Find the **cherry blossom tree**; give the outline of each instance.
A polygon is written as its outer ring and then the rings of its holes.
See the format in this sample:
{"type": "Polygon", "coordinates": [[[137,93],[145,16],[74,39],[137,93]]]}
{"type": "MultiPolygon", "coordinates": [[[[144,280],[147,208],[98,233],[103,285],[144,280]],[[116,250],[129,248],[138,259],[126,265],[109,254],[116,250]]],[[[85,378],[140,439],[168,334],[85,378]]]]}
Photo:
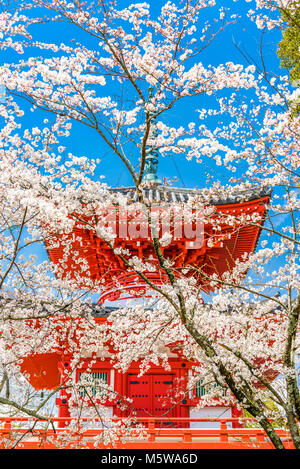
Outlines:
{"type": "MultiPolygon", "coordinates": [[[[141,358],[141,374],[156,362],[168,368],[167,347],[175,343],[183,356],[196,363],[187,390],[178,392],[177,400],[201,379],[208,391],[200,405],[208,405],[216,398],[227,404],[234,401],[256,419],[276,448],[283,448],[283,443],[273,427],[272,419],[282,418],[292,437],[296,448],[300,447],[299,427],[300,399],[294,360],[299,346],[299,149],[299,119],[288,106],[292,92],[287,78],[268,71],[265,62],[241,64],[231,62],[205,65],[200,59],[217,37],[239,20],[236,14],[207,0],[165,3],[154,18],[148,3],[137,3],[125,7],[114,1],[89,2],[57,0],[31,0],[15,10],[9,8],[0,15],[1,48],[12,56],[0,69],[0,84],[6,89],[6,100],[1,106],[1,267],[2,389],[8,393],[0,402],[28,413],[33,411],[8,394],[9,375],[17,376],[19,360],[33,351],[42,353],[55,349],[59,335],[72,333],[74,338],[72,368],[78,366],[85,350],[93,355],[109,339],[118,350],[113,357],[115,367],[125,371],[135,359],[141,358]],[[172,233],[159,234],[150,202],[141,190],[149,185],[143,176],[152,171],[158,154],[162,157],[167,155],[225,168],[232,176],[227,185],[215,179],[184,208],[186,215],[201,211],[203,225],[214,226],[208,243],[222,242],[221,225],[258,227],[262,231],[257,251],[242,257],[223,275],[207,276],[204,269],[190,265],[178,268],[172,259],[164,256],[164,247],[172,243],[172,233]],[[102,278],[95,281],[82,254],[71,250],[69,235],[77,224],[101,237],[127,269],[137,275],[151,295],[142,302],[124,305],[112,312],[105,324],[96,324],[93,319],[90,295],[103,290],[102,278]],[[121,192],[112,190],[93,176],[102,163],[67,151],[72,132],[80,128],[89,130],[127,170],[138,198],[134,202],[121,192]],[[103,212],[113,206],[142,211],[150,228],[155,260],[134,257],[123,247],[115,246],[115,234],[103,221],[103,212]],[[250,215],[223,215],[211,201],[222,196],[241,198],[257,188],[273,189],[273,194],[266,204],[266,221],[257,213],[250,215]],[[35,36],[35,28],[41,24],[54,26],[63,24],[77,40],[71,41],[40,41],[35,36]],[[42,242],[55,249],[58,233],[65,252],[59,266],[53,266],[47,259],[40,261],[43,252],[34,248],[42,242]],[[169,113],[185,102],[195,110],[196,120],[168,125],[169,113]],[[164,281],[157,285],[145,272],[160,271],[164,281]],[[77,267],[76,278],[64,274],[68,261],[77,267]],[[24,114],[31,111],[35,124],[28,130],[24,114]],[[209,105],[195,108],[197,97],[208,97],[209,105]],[[201,292],[204,283],[211,293],[207,298],[201,292]],[[31,320],[38,320],[39,327],[33,330],[31,320]]],[[[261,28],[271,29],[281,23],[276,2],[257,2],[247,14],[261,28]]],[[[61,386],[73,391],[74,402],[81,391],[69,375],[61,386]]],[[[31,414],[45,420],[41,412],[48,401],[48,396],[31,414]]],[[[99,420],[102,414],[96,404],[90,411],[99,420]]],[[[84,389],[90,398],[88,381],[84,389]]]]}

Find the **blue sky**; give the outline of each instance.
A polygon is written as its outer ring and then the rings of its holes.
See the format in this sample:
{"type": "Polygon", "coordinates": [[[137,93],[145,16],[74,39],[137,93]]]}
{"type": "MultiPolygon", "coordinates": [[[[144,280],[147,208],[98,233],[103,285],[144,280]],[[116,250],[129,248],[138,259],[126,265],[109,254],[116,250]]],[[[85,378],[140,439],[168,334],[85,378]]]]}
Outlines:
{"type": "MultiPolygon", "coordinates": [[[[221,7],[230,8],[232,13],[236,13],[241,17],[236,24],[230,26],[218,35],[211,45],[199,56],[199,60],[205,65],[211,64],[215,66],[228,62],[247,64],[246,56],[260,63],[259,52],[261,33],[246,15],[252,4],[243,0],[226,0],[221,2],[217,0],[217,8],[204,10],[205,20],[209,21],[215,9],[221,7]]],[[[105,180],[111,187],[132,185],[131,178],[127,171],[94,131],[75,124],[70,138],[65,142],[67,150],[77,154],[101,159],[101,164],[97,170],[95,177],[105,175],[105,180]]],[[[182,155],[176,160],[172,157],[161,158],[159,165],[159,177],[178,178],[177,186],[194,187],[206,187],[206,173],[226,184],[232,175],[229,171],[206,159],[200,164],[194,161],[189,162],[182,155]]],[[[202,95],[195,98],[189,98],[171,110],[164,120],[174,126],[178,126],[191,120],[200,125],[196,109],[208,106],[210,102],[208,97],[202,95]]],[[[62,42],[69,43],[70,39],[83,40],[83,36],[71,27],[60,23],[54,24],[43,24],[33,26],[34,38],[59,44],[62,42]]],[[[282,35],[278,30],[265,35],[263,40],[264,56],[267,67],[275,73],[285,74],[279,67],[279,61],[276,55],[276,47],[282,35]]],[[[25,58],[28,53],[41,55],[40,51],[29,49],[25,56],[3,53],[2,58],[3,62],[25,58]]],[[[30,113],[28,108],[22,125],[30,127],[36,125],[36,113],[30,113]]],[[[151,3],[151,13],[154,17],[158,15],[161,7],[165,2],[160,0],[151,3]]],[[[122,8],[128,6],[131,2],[120,0],[118,4],[122,8]]]]}

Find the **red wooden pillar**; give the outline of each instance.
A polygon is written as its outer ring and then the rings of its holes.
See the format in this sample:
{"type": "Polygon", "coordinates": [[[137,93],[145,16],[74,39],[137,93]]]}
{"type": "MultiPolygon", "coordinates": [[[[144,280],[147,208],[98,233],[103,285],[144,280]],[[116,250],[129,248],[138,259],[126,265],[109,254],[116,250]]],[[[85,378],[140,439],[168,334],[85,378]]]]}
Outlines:
{"type": "MultiPolygon", "coordinates": [[[[58,418],[64,418],[68,419],[70,417],[69,402],[70,393],[68,393],[67,389],[63,388],[68,385],[67,381],[68,376],[71,371],[70,365],[70,361],[69,357],[63,357],[62,361],[58,362],[58,367],[60,374],[60,384],[62,387],[60,390],[59,398],[55,401],[58,407],[58,418]]],[[[59,421],[58,428],[65,428],[69,422],[61,420],[63,421],[59,421]]]]}

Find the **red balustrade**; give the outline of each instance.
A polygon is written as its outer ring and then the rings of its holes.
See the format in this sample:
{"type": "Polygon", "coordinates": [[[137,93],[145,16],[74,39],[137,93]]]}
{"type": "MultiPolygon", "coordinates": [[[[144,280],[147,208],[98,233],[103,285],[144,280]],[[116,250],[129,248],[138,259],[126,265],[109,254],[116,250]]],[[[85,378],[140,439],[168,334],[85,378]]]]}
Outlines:
{"type": "MultiPolygon", "coordinates": [[[[130,425],[121,419],[113,419],[111,427],[101,428],[95,428],[102,424],[100,419],[81,418],[79,423],[76,419],[68,418],[52,418],[48,421],[44,421],[26,417],[0,417],[0,448],[23,449],[89,448],[158,449],[199,449],[273,449],[272,444],[263,430],[257,426],[254,419],[236,418],[217,419],[209,418],[137,418],[130,425]],[[233,428],[233,422],[238,423],[239,427],[233,428]],[[212,424],[219,428],[210,428],[212,424]],[[61,423],[65,423],[65,427],[63,429],[61,423]],[[172,425],[167,425],[168,421],[172,425]],[[141,427],[137,426],[141,422],[141,427]]],[[[282,440],[286,449],[294,449],[291,437],[288,431],[281,429],[275,429],[282,440]]]]}

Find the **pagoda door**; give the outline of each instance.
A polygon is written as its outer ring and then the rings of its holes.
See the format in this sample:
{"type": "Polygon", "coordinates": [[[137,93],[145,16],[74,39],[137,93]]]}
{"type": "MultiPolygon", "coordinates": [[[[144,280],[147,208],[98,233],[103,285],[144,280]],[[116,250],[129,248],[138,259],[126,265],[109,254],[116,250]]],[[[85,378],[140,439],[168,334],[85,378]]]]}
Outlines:
{"type": "MultiPolygon", "coordinates": [[[[169,419],[178,416],[178,406],[172,403],[172,394],[174,387],[174,374],[148,374],[140,377],[136,374],[128,374],[128,397],[132,399],[130,415],[138,417],[163,417],[169,419]]],[[[176,423],[171,421],[162,422],[161,425],[166,426],[177,426],[176,423]]]]}

